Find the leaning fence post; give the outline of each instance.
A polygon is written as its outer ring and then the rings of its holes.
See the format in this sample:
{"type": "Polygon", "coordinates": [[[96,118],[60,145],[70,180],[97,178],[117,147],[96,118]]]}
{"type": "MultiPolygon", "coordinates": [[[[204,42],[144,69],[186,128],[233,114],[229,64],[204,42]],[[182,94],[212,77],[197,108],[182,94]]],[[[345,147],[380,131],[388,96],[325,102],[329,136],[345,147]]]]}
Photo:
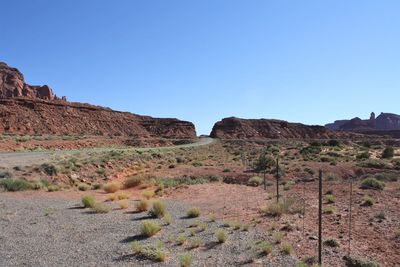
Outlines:
{"type": "Polygon", "coordinates": [[[322,263],[322,170],[319,170],[319,217],[319,227],[318,246],[318,262],[321,267],[322,263]]]}
{"type": "Polygon", "coordinates": [[[350,178],[350,189],[349,206],[349,225],[348,242],[348,256],[350,256],[351,252],[351,241],[352,223],[352,200],[353,186],[353,182],[351,176],[350,178]]]}
{"type": "Polygon", "coordinates": [[[279,159],[277,156],[276,165],[276,185],[277,203],[279,203],[279,159]]]}

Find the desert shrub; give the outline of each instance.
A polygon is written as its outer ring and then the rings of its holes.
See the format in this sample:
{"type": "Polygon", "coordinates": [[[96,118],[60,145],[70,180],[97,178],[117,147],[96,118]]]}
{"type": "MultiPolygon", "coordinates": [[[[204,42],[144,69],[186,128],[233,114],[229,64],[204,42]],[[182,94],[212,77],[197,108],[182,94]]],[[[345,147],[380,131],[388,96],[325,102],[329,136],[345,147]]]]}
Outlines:
{"type": "Polygon", "coordinates": [[[107,193],[113,193],[117,192],[120,188],[120,184],[116,182],[112,182],[108,183],[103,186],[103,190],[107,193]]]}
{"type": "Polygon", "coordinates": [[[263,184],[263,178],[261,177],[255,176],[253,177],[252,177],[248,180],[247,185],[250,186],[257,187],[263,184]]]}
{"type": "Polygon", "coordinates": [[[217,230],[217,232],[215,234],[218,242],[221,243],[225,243],[227,239],[227,237],[226,233],[222,230],[217,230]]]}
{"type": "Polygon", "coordinates": [[[271,254],[272,250],[272,245],[268,242],[264,241],[262,242],[258,245],[261,251],[264,255],[268,255],[271,254]]]}
{"type": "Polygon", "coordinates": [[[338,146],[340,146],[340,142],[339,141],[335,139],[332,139],[328,141],[328,145],[333,147],[338,146]]]}
{"type": "Polygon", "coordinates": [[[60,186],[56,185],[51,185],[47,187],[48,192],[55,192],[60,190],[60,186]]]}
{"type": "Polygon", "coordinates": [[[121,200],[118,202],[120,209],[127,209],[129,206],[128,202],[125,198],[124,200],[121,200]]]}
{"type": "Polygon", "coordinates": [[[346,266],[349,267],[378,267],[379,265],[374,262],[364,259],[359,258],[354,256],[345,256],[344,258],[346,266]]]}
{"type": "Polygon", "coordinates": [[[164,246],[164,245],[160,240],[155,246],[153,245],[149,245],[143,246],[138,242],[140,241],[134,241],[131,246],[134,253],[135,254],[144,258],[150,260],[157,262],[164,262],[166,258],[166,254],[164,246]]]}
{"type": "Polygon", "coordinates": [[[93,190],[97,190],[102,188],[102,185],[100,184],[94,184],[92,187],[93,190]]]}
{"type": "Polygon", "coordinates": [[[227,168],[223,170],[224,173],[228,173],[232,171],[228,168],[227,168]]]}
{"type": "Polygon", "coordinates": [[[288,199],[284,199],[282,202],[276,203],[277,202],[272,203],[265,207],[261,208],[261,212],[268,216],[275,217],[280,217],[282,214],[291,212],[291,209],[294,203],[292,200],[288,199]]]}
{"type": "Polygon", "coordinates": [[[325,200],[327,204],[331,204],[335,203],[336,199],[334,195],[329,194],[325,196],[325,200]]]}
{"type": "Polygon", "coordinates": [[[306,172],[310,174],[310,175],[314,175],[315,174],[315,170],[312,169],[308,167],[305,167],[304,170],[306,172]]]}
{"type": "Polygon", "coordinates": [[[321,162],[333,162],[335,161],[332,157],[324,155],[322,156],[320,156],[319,159],[321,162]]]}
{"type": "Polygon", "coordinates": [[[360,189],[370,189],[379,190],[383,190],[385,186],[385,183],[376,179],[372,177],[371,177],[364,179],[361,183],[360,189]]]}
{"type": "Polygon", "coordinates": [[[139,201],[135,203],[135,207],[137,211],[141,212],[148,211],[149,207],[149,201],[145,200],[139,200],[139,201]]]}
{"type": "Polygon", "coordinates": [[[128,193],[124,192],[116,192],[115,194],[117,199],[120,200],[129,199],[129,197],[130,197],[128,193]]]}
{"type": "Polygon", "coordinates": [[[332,207],[326,207],[323,209],[323,213],[326,214],[328,214],[329,215],[334,213],[335,209],[332,207]]]}
{"type": "Polygon", "coordinates": [[[164,216],[164,219],[167,225],[171,225],[173,223],[173,219],[170,213],[167,212],[164,216]]]}
{"type": "Polygon", "coordinates": [[[150,191],[146,190],[147,191],[143,191],[141,194],[142,197],[148,200],[154,197],[155,196],[155,192],[154,191],[150,191]]]}
{"type": "Polygon", "coordinates": [[[389,168],[389,166],[384,162],[380,160],[370,159],[359,163],[358,166],[367,168],[384,169],[389,168]]]}
{"type": "Polygon", "coordinates": [[[200,216],[201,212],[201,210],[199,208],[195,207],[191,208],[187,211],[187,217],[190,218],[196,218],[200,216]]]}
{"type": "Polygon", "coordinates": [[[292,254],[293,250],[293,248],[289,243],[284,242],[284,244],[283,242],[281,246],[281,250],[284,254],[288,255],[292,254]]]}
{"type": "Polygon", "coordinates": [[[195,162],[191,164],[195,167],[200,167],[204,165],[200,162],[195,162]]]}
{"type": "Polygon", "coordinates": [[[7,178],[5,179],[1,179],[0,182],[0,187],[1,187],[6,191],[16,192],[17,191],[23,191],[32,189],[32,184],[29,182],[25,180],[19,179],[15,179],[7,178]]]}
{"type": "Polygon", "coordinates": [[[82,191],[86,191],[90,189],[90,186],[88,184],[84,183],[80,183],[78,186],[78,190],[82,191]]]}
{"type": "Polygon", "coordinates": [[[13,174],[7,171],[3,172],[0,172],[0,179],[7,178],[12,178],[13,175],[11,175],[13,174]]]}
{"type": "Polygon", "coordinates": [[[360,205],[365,206],[371,206],[373,205],[375,201],[374,200],[371,196],[365,195],[364,197],[363,195],[362,204],[360,205]]]}
{"type": "Polygon", "coordinates": [[[100,168],[96,170],[96,173],[101,176],[105,176],[106,174],[106,170],[104,168],[100,168]]]}
{"type": "Polygon", "coordinates": [[[323,243],[325,246],[334,247],[339,247],[339,244],[337,240],[332,238],[330,239],[328,239],[323,242],[323,243]]]}
{"type": "Polygon", "coordinates": [[[210,222],[215,222],[216,220],[216,215],[213,213],[209,215],[209,218],[210,222]]]}
{"type": "Polygon", "coordinates": [[[217,176],[189,176],[191,177],[187,177],[167,178],[157,178],[156,181],[156,185],[158,186],[162,185],[166,188],[175,187],[179,187],[183,185],[188,185],[203,184],[213,182],[217,182],[222,181],[222,178],[217,176]]]}
{"type": "Polygon", "coordinates": [[[239,222],[234,222],[233,226],[234,230],[240,230],[241,228],[241,223],[239,222]]]}
{"type": "Polygon", "coordinates": [[[375,174],[375,178],[381,181],[383,181],[394,182],[398,180],[398,174],[394,173],[377,173],[379,174],[375,174]]]}
{"type": "Polygon", "coordinates": [[[360,153],[356,155],[356,159],[359,160],[369,159],[371,155],[369,155],[371,154],[367,151],[360,153]]]}
{"type": "Polygon", "coordinates": [[[179,263],[181,267],[190,267],[192,263],[193,259],[192,255],[188,254],[184,254],[179,256],[179,263]]]}
{"type": "Polygon", "coordinates": [[[128,176],[124,182],[124,187],[126,188],[130,188],[138,186],[142,183],[143,179],[143,177],[141,176],[130,176],[129,178],[128,176]]]}
{"type": "Polygon", "coordinates": [[[166,206],[164,202],[160,200],[157,200],[153,202],[151,211],[150,212],[151,215],[156,217],[161,218],[165,216],[166,213],[167,215],[167,210],[166,206]]]}
{"type": "Polygon", "coordinates": [[[262,153],[255,163],[254,168],[255,171],[258,172],[262,172],[266,171],[275,166],[275,159],[267,154],[268,153],[262,153]]]}
{"type": "Polygon", "coordinates": [[[284,234],[280,232],[275,232],[273,235],[273,239],[276,244],[280,244],[281,243],[284,236],[284,234]]]}
{"type": "Polygon", "coordinates": [[[184,245],[187,240],[187,239],[186,235],[182,234],[181,235],[180,234],[176,240],[176,244],[180,246],[184,245]]]}
{"type": "Polygon", "coordinates": [[[386,147],[382,153],[382,158],[387,159],[393,158],[394,156],[394,148],[390,146],[389,146],[387,147],[386,147]]]}
{"type": "Polygon", "coordinates": [[[111,207],[103,203],[99,203],[95,204],[93,208],[96,213],[107,213],[111,211],[111,207]]]}
{"type": "Polygon", "coordinates": [[[109,194],[107,197],[107,201],[114,201],[118,200],[118,197],[116,193],[112,193],[114,194],[109,194]]]}
{"type": "Polygon", "coordinates": [[[190,247],[191,248],[193,249],[198,248],[203,245],[203,241],[199,238],[194,238],[189,241],[190,247]]]}
{"type": "Polygon", "coordinates": [[[161,226],[157,223],[153,221],[144,221],[142,224],[141,228],[141,232],[143,236],[149,237],[153,236],[158,233],[161,229],[161,226]]]}
{"type": "Polygon", "coordinates": [[[335,173],[329,172],[325,173],[323,176],[324,180],[328,181],[332,181],[339,180],[340,178],[340,176],[335,173]]]}
{"type": "Polygon", "coordinates": [[[284,188],[283,186],[284,191],[287,191],[291,189],[293,185],[294,187],[295,183],[294,181],[287,181],[289,182],[285,183],[284,188]]]}
{"type": "Polygon", "coordinates": [[[312,144],[300,150],[300,152],[304,159],[309,159],[319,154],[322,150],[320,146],[315,144],[312,144]]]}
{"type": "Polygon", "coordinates": [[[54,165],[47,163],[45,163],[41,165],[40,168],[42,171],[51,176],[57,175],[58,169],[54,165]]]}
{"type": "Polygon", "coordinates": [[[81,198],[82,203],[85,208],[93,208],[95,206],[96,202],[96,200],[94,196],[90,195],[89,195],[82,196],[82,200],[81,198]]]}

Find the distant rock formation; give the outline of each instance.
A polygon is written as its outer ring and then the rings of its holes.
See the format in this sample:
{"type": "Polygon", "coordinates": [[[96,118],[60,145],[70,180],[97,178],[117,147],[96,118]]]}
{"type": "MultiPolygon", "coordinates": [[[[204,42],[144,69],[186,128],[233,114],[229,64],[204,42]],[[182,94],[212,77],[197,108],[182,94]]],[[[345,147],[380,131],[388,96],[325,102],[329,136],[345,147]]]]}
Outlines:
{"type": "Polygon", "coordinates": [[[138,139],[149,138],[192,139],[196,138],[195,126],[190,122],[173,119],[162,119],[111,110],[112,109],[87,104],[66,102],[66,97],[59,98],[53,94],[52,90],[48,85],[40,86],[32,86],[25,83],[23,75],[18,70],[0,62],[0,133],[25,134],[43,134],[66,135],[71,134],[94,135],[110,135],[131,136],[138,139]]]}
{"type": "Polygon", "coordinates": [[[362,132],[385,131],[400,130],[400,115],[389,113],[381,113],[377,118],[374,112],[372,112],[369,119],[363,120],[357,117],[350,120],[344,120],[336,121],[333,123],[324,125],[326,128],[337,131],[362,132]]]}
{"type": "Polygon", "coordinates": [[[351,137],[352,134],[334,132],[322,126],[310,126],[298,123],[291,123],[279,120],[257,119],[242,119],[234,117],[225,118],[215,124],[210,135],[214,138],[229,139],[251,139],[255,140],[260,139],[320,139],[343,138],[351,137]]]}

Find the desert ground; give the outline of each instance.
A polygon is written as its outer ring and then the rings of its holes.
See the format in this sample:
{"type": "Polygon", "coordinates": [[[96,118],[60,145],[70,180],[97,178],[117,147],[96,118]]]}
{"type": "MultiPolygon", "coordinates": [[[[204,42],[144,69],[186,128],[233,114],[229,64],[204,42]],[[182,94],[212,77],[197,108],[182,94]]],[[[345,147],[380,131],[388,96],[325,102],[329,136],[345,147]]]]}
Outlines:
{"type": "Polygon", "coordinates": [[[323,188],[323,251],[323,266],[397,266],[400,261],[400,185],[400,150],[396,141],[391,139],[343,140],[225,140],[206,138],[189,142],[157,140],[150,142],[129,142],[122,137],[60,136],[8,136],[1,136],[0,171],[0,266],[250,266],[313,266],[317,264],[318,234],[318,174],[322,170],[323,188]],[[277,204],[277,186],[279,191],[279,201],[277,204]]]}

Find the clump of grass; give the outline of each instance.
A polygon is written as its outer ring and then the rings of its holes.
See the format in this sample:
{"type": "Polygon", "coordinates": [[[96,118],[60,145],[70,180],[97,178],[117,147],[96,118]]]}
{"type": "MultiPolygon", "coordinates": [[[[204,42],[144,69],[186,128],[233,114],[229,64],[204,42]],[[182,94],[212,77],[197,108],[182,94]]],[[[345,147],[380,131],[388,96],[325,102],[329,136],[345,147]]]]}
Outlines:
{"type": "Polygon", "coordinates": [[[190,243],[190,248],[193,249],[198,248],[203,245],[203,241],[199,238],[195,238],[191,239],[189,243],[190,243]]]}
{"type": "Polygon", "coordinates": [[[47,187],[48,192],[55,192],[60,190],[60,186],[56,185],[51,185],[47,187]]]}
{"type": "Polygon", "coordinates": [[[147,191],[143,191],[141,194],[142,197],[148,200],[149,200],[155,196],[155,192],[154,191],[150,191],[146,190],[147,191]]]}
{"type": "Polygon", "coordinates": [[[330,239],[328,239],[323,242],[323,243],[325,246],[334,247],[339,247],[339,244],[337,240],[332,238],[330,239]]]}
{"type": "Polygon", "coordinates": [[[80,183],[78,186],[78,190],[82,191],[86,191],[90,189],[90,186],[88,184],[84,183],[80,183]]]}
{"type": "Polygon", "coordinates": [[[135,203],[135,207],[137,211],[142,212],[148,211],[149,209],[149,201],[145,200],[142,199],[135,203]]]}
{"type": "Polygon", "coordinates": [[[155,245],[148,245],[144,246],[139,243],[139,241],[134,241],[131,246],[134,253],[135,254],[156,262],[164,262],[166,258],[166,253],[164,248],[164,244],[160,241],[154,246],[155,245]]]}
{"type": "Polygon", "coordinates": [[[184,254],[180,256],[179,257],[179,263],[181,267],[190,267],[192,263],[193,259],[192,255],[188,254],[184,254]]]}
{"type": "Polygon", "coordinates": [[[330,194],[329,194],[325,196],[325,200],[327,204],[331,204],[335,203],[336,199],[334,195],[330,194]]]}
{"type": "Polygon", "coordinates": [[[187,239],[186,235],[182,234],[180,234],[176,240],[176,244],[180,246],[184,245],[187,240],[187,239]]]}
{"type": "Polygon", "coordinates": [[[112,182],[108,183],[103,186],[103,190],[107,193],[113,193],[117,192],[120,188],[120,184],[116,182],[112,182]]]}
{"type": "Polygon", "coordinates": [[[383,190],[385,186],[385,183],[376,179],[377,178],[369,177],[365,179],[361,182],[361,184],[360,188],[363,189],[364,189],[383,190]]]}
{"type": "Polygon", "coordinates": [[[273,235],[274,242],[277,244],[280,244],[281,243],[284,236],[283,233],[279,232],[275,232],[273,235]]]}
{"type": "Polygon", "coordinates": [[[156,222],[147,220],[142,223],[141,230],[142,235],[147,236],[145,237],[150,237],[155,235],[156,234],[161,230],[161,226],[157,223],[156,222]]]}
{"type": "Polygon", "coordinates": [[[209,221],[211,222],[215,222],[216,220],[216,215],[213,213],[209,215],[209,221]]]}
{"type": "Polygon", "coordinates": [[[271,254],[272,250],[272,245],[268,242],[264,241],[262,242],[258,245],[262,253],[262,254],[267,255],[271,254]]]}
{"type": "Polygon", "coordinates": [[[161,218],[165,216],[167,214],[167,210],[166,206],[164,202],[160,200],[157,200],[153,202],[151,211],[150,212],[151,215],[157,217],[157,218],[161,218]]]}
{"type": "Polygon", "coordinates": [[[293,202],[289,200],[283,200],[283,202],[275,203],[277,202],[272,203],[267,206],[260,208],[261,212],[268,216],[274,217],[278,217],[282,216],[282,214],[290,212],[290,209],[293,204],[293,202]]]}
{"type": "Polygon", "coordinates": [[[362,204],[360,205],[365,206],[371,206],[373,205],[375,201],[374,200],[371,196],[365,195],[364,197],[363,195],[362,204]]]}
{"type": "Polygon", "coordinates": [[[121,200],[118,202],[120,209],[128,209],[129,205],[127,200],[125,199],[123,200],[121,200]]]}
{"type": "Polygon", "coordinates": [[[118,200],[130,199],[128,198],[130,197],[128,193],[120,191],[121,192],[117,192],[115,193],[118,200]]]}
{"type": "Polygon", "coordinates": [[[129,178],[128,176],[124,182],[124,187],[126,188],[130,188],[138,186],[142,183],[143,179],[143,177],[139,176],[130,176],[129,178]]]}
{"type": "Polygon", "coordinates": [[[234,230],[240,230],[241,228],[242,227],[240,222],[234,222],[234,228],[233,226],[234,230]]]}
{"type": "Polygon", "coordinates": [[[393,158],[394,156],[394,148],[390,146],[389,146],[387,147],[386,147],[382,153],[382,158],[387,159],[393,158]]]}
{"type": "Polygon", "coordinates": [[[14,192],[19,191],[23,191],[32,189],[32,184],[29,182],[25,180],[19,179],[15,179],[8,178],[0,180],[0,187],[4,188],[5,191],[9,191],[14,192]]]}
{"type": "Polygon", "coordinates": [[[168,212],[164,215],[164,219],[167,225],[171,225],[173,223],[173,219],[170,213],[168,212]]]}
{"type": "Polygon", "coordinates": [[[284,254],[288,255],[291,255],[293,251],[293,249],[292,245],[286,242],[285,242],[284,243],[283,242],[281,246],[281,250],[284,254]]]}
{"type": "Polygon", "coordinates": [[[118,200],[118,198],[116,194],[117,193],[112,193],[114,194],[109,194],[107,197],[107,201],[114,201],[118,200]]]}
{"type": "Polygon", "coordinates": [[[257,187],[261,185],[262,183],[263,185],[263,178],[258,176],[253,176],[255,177],[251,177],[248,181],[247,184],[248,186],[257,187]]]}
{"type": "Polygon", "coordinates": [[[96,213],[107,213],[111,211],[111,207],[103,203],[96,203],[93,208],[96,213]]]}
{"type": "Polygon", "coordinates": [[[333,207],[326,207],[323,209],[323,213],[325,214],[329,214],[327,215],[333,214],[335,210],[334,209],[333,207]]]}
{"type": "Polygon", "coordinates": [[[89,195],[82,196],[82,200],[81,198],[82,203],[85,208],[93,208],[95,206],[96,202],[96,200],[94,196],[90,195],[89,195]]]}
{"type": "Polygon", "coordinates": [[[218,243],[223,244],[221,243],[225,243],[227,239],[227,235],[226,235],[225,231],[221,230],[217,230],[217,232],[215,233],[218,243]]]}
{"type": "Polygon", "coordinates": [[[201,212],[201,210],[199,208],[195,207],[191,208],[187,211],[187,217],[190,218],[196,218],[200,216],[201,212]]]}

